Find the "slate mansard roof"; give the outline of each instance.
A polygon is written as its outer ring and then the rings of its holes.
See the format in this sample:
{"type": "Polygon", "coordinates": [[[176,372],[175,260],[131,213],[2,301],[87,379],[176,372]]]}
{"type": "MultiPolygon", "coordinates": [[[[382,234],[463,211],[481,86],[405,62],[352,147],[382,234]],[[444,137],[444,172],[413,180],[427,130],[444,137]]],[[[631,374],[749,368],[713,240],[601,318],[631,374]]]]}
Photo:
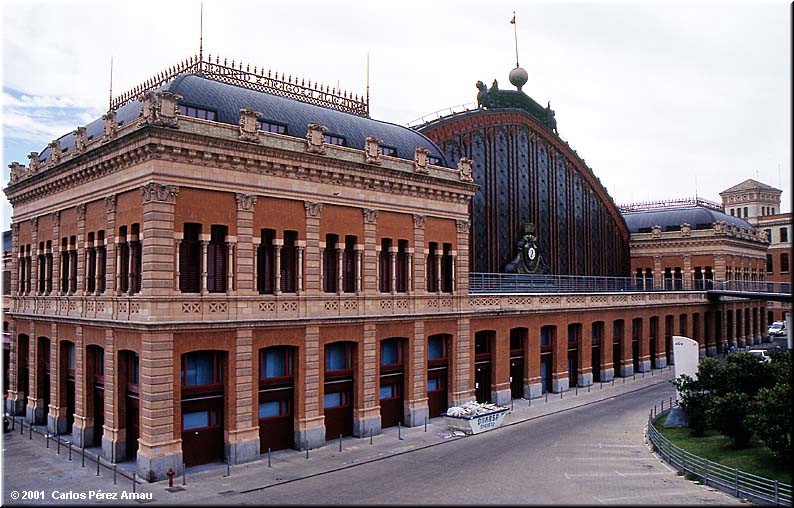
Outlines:
{"type": "MultiPolygon", "coordinates": [[[[305,139],[308,123],[317,123],[328,127],[327,134],[345,137],[347,147],[364,150],[366,136],[375,136],[383,140],[382,145],[396,149],[396,157],[409,160],[413,159],[416,148],[421,147],[430,151],[429,155],[440,159],[440,165],[450,167],[441,151],[435,143],[423,135],[411,129],[396,124],[375,120],[298,101],[209,79],[197,74],[181,74],[158,89],[183,96],[178,104],[214,111],[219,122],[238,126],[241,108],[248,108],[262,113],[260,120],[287,125],[287,135],[305,139]]],[[[134,100],[116,110],[119,125],[125,125],[141,116],[142,102],[134,100]]],[[[104,121],[99,119],[86,125],[86,133],[89,139],[102,136],[104,121]]],[[[62,151],[74,150],[75,134],[69,133],[59,139],[62,151]]],[[[39,154],[40,161],[46,161],[51,151],[49,147],[39,154]]]]}
{"type": "Polygon", "coordinates": [[[742,219],[714,210],[699,206],[649,211],[629,212],[623,214],[625,220],[631,234],[649,232],[654,225],[661,225],[662,231],[673,230],[688,222],[692,229],[712,229],[714,222],[725,221],[728,226],[735,225],[740,228],[744,228],[750,231],[755,230],[750,224],[742,219]]]}

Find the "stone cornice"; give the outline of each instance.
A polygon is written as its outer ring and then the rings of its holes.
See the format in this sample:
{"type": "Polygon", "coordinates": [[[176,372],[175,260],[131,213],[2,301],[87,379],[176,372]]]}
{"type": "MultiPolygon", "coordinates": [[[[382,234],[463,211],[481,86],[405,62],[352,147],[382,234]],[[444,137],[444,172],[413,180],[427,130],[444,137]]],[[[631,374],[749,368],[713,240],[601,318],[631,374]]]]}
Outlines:
{"type": "Polygon", "coordinates": [[[167,160],[216,167],[230,170],[270,175],[379,191],[394,194],[426,197],[431,200],[467,204],[478,186],[459,180],[458,171],[447,168],[439,168],[426,175],[413,172],[414,161],[393,160],[380,166],[366,165],[362,151],[343,147],[330,146],[325,155],[306,153],[302,140],[262,133],[262,144],[245,143],[239,140],[238,128],[179,116],[180,131],[148,126],[125,132],[121,131],[113,141],[100,145],[93,142],[87,152],[76,155],[9,186],[4,190],[13,206],[46,196],[151,159],[167,160]]]}

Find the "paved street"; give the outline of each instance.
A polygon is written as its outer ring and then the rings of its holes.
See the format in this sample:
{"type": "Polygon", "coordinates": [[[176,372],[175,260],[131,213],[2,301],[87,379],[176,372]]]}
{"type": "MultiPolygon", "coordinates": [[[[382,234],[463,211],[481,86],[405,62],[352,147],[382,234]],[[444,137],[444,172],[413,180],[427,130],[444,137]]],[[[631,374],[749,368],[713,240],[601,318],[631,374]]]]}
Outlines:
{"type": "MultiPolygon", "coordinates": [[[[374,440],[349,438],[343,441],[343,452],[339,453],[337,441],[310,452],[309,461],[302,452],[289,450],[273,453],[273,467],[268,468],[266,459],[233,467],[229,478],[223,465],[189,469],[185,488],[167,492],[165,482],[139,485],[137,491],[152,493],[152,503],[163,504],[631,504],[740,504],[737,499],[682,479],[655,457],[644,442],[643,429],[650,406],[674,394],[666,380],[673,378],[671,371],[605,386],[559,396],[534,401],[531,408],[519,401],[501,429],[470,437],[451,437],[440,419],[433,419],[426,433],[422,427],[403,430],[399,441],[396,429],[388,429],[374,440]]],[[[31,441],[17,433],[5,436],[4,503],[15,504],[8,494],[14,490],[43,489],[46,495],[67,484],[75,491],[131,492],[130,481],[122,478],[116,487],[107,473],[98,479],[93,468],[80,469],[80,461],[71,462],[45,448],[42,437],[31,441]]],[[[58,500],[83,504],[92,500],[58,500]]]]}

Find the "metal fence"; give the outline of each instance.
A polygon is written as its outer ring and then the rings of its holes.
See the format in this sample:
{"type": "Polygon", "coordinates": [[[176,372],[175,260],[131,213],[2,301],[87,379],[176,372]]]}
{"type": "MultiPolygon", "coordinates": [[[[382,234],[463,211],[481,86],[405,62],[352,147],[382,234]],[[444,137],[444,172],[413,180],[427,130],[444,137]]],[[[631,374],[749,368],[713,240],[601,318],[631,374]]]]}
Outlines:
{"type": "Polygon", "coordinates": [[[653,422],[657,417],[665,414],[673,407],[678,407],[678,401],[670,399],[665,411],[665,401],[662,401],[658,411],[659,406],[655,405],[649,416],[646,432],[647,439],[666,462],[685,475],[699,479],[703,484],[732,494],[737,497],[747,499],[753,502],[763,504],[772,504],[776,506],[792,506],[792,486],[778,481],[765,478],[717,463],[690,453],[675,445],[666,438],[654,427],[653,422]]]}
{"type": "Polygon", "coordinates": [[[711,290],[791,294],[791,283],[734,280],[730,281],[714,281],[710,279],[689,281],[685,284],[683,280],[667,278],[660,280],[632,277],[553,275],[494,273],[470,272],[469,277],[470,293],[551,293],[574,292],[657,292],[706,291],[711,290]]]}

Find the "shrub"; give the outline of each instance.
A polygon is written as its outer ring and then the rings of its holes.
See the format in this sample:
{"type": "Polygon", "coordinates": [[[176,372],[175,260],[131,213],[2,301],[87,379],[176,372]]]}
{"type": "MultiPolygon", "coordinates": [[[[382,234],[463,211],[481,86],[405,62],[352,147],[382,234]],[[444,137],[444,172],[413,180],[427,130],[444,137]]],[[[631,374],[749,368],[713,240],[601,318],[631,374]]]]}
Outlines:
{"type": "Polygon", "coordinates": [[[792,390],[790,382],[783,384],[778,384],[774,388],[761,390],[758,395],[758,407],[752,419],[753,424],[759,437],[772,452],[781,459],[790,457],[792,453],[792,428],[794,428],[794,420],[792,416],[792,390]]]}
{"type": "Polygon", "coordinates": [[[719,432],[733,440],[734,447],[741,448],[748,446],[754,432],[753,417],[755,413],[757,403],[746,394],[734,391],[714,397],[706,413],[708,424],[719,432]]]}

